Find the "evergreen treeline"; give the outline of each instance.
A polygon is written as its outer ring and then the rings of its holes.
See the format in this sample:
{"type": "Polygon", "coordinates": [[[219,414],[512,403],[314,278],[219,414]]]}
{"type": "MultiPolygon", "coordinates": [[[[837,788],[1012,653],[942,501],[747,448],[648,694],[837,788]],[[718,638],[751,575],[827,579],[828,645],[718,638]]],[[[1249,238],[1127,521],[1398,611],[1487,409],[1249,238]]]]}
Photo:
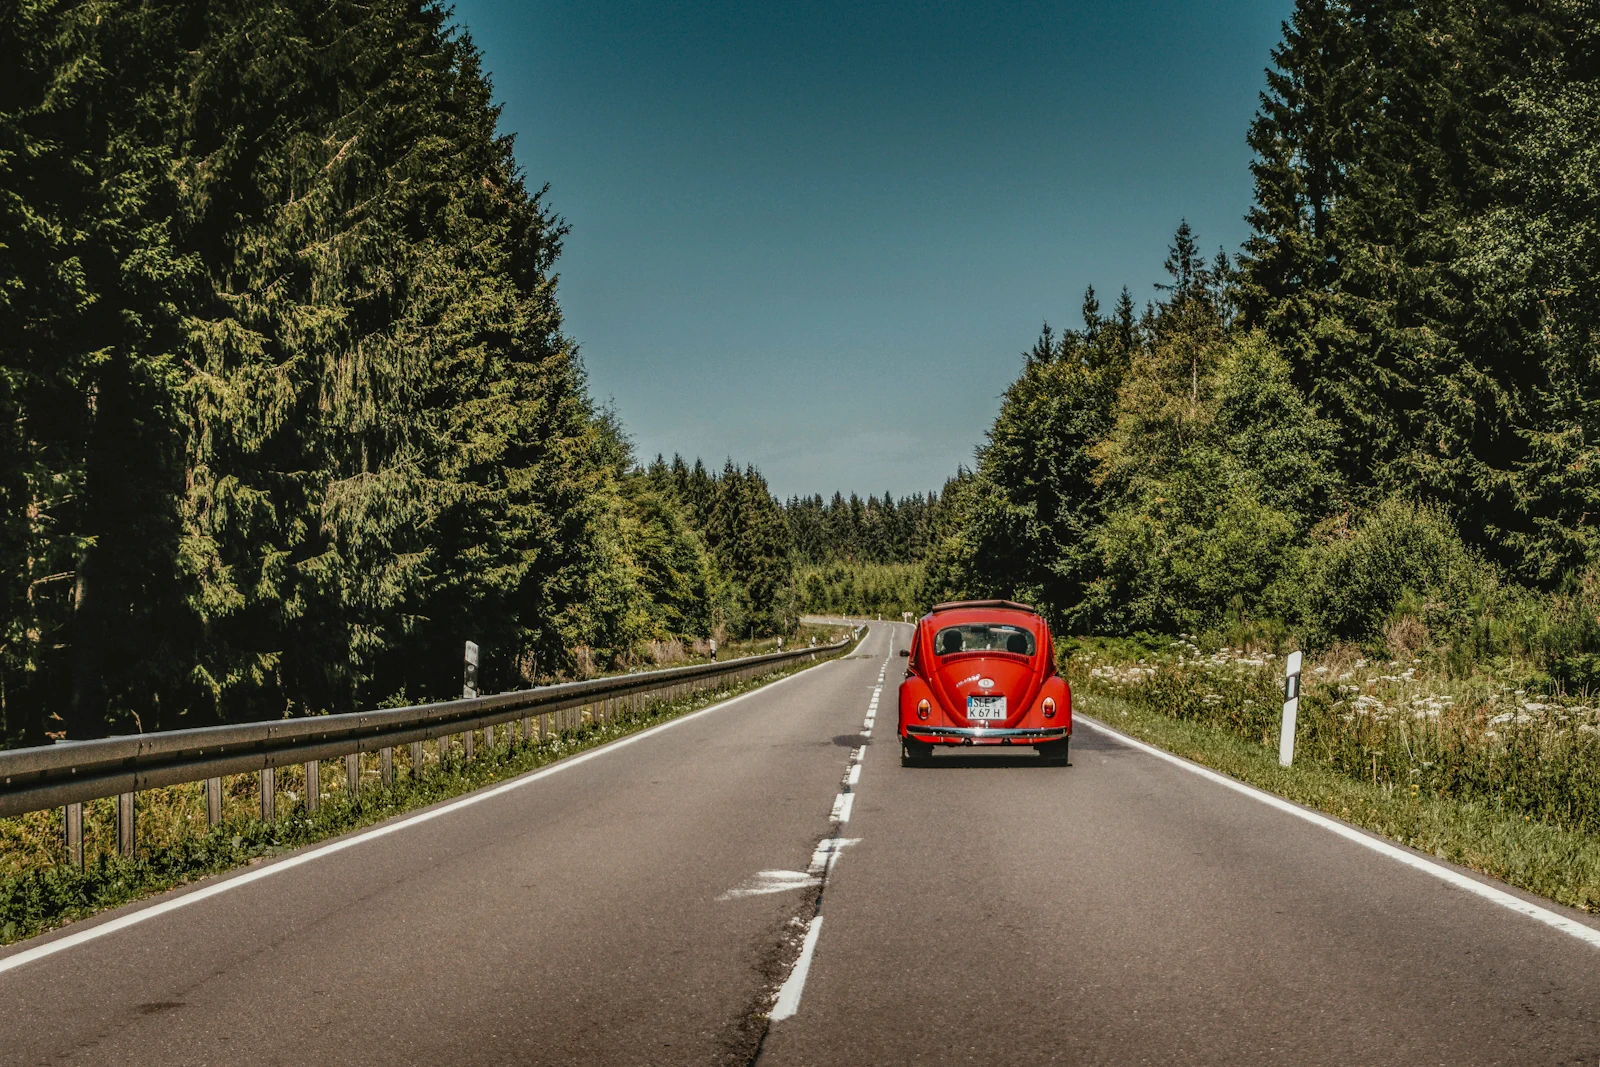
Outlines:
{"type": "Polygon", "coordinates": [[[1429,646],[1460,657],[1528,653],[1569,684],[1598,683],[1600,568],[1593,530],[1600,494],[1600,334],[1600,9],[1591,3],[1298,2],[1249,137],[1256,154],[1253,235],[1240,258],[1205,260],[1186,224],[1174,239],[1161,300],[1138,312],[1126,292],[1108,315],[1089,292],[1080,330],[1042,334],[1005,398],[975,467],[947,485],[929,567],[930,596],[980,593],[1034,600],[1070,630],[1119,632],[1267,628],[1322,644],[1345,639],[1407,651],[1429,646]]]}
{"type": "Polygon", "coordinates": [[[681,510],[686,525],[697,531],[705,550],[709,594],[706,599],[706,627],[697,633],[726,632],[741,636],[791,632],[798,622],[794,591],[794,566],[792,541],[782,507],[771,493],[764,477],[752,466],[738,467],[729,459],[719,474],[711,474],[699,458],[691,467],[677,454],[669,466],[659,454],[646,470],[635,474],[650,490],[681,510]]]}
{"type": "Polygon", "coordinates": [[[798,562],[809,563],[841,562],[887,564],[919,561],[925,555],[939,510],[939,494],[910,494],[897,501],[887,491],[881,499],[872,494],[864,501],[854,492],[847,498],[837,491],[826,503],[821,495],[789,498],[784,507],[798,562]]]}
{"type": "Polygon", "coordinates": [[[420,0],[18,0],[0,25],[0,503],[0,735],[23,742],[326,711],[458,693],[462,641],[483,645],[483,685],[507,688],[590,661],[624,662],[643,639],[784,626],[791,614],[781,513],[754,471],[724,472],[707,512],[634,470],[621,428],[591,405],[574,347],[563,332],[554,269],[567,230],[517,171],[475,49],[437,4],[420,0]]]}
{"type": "Polygon", "coordinates": [[[828,502],[821,496],[793,497],[783,506],[799,565],[795,585],[803,611],[817,614],[896,617],[903,611],[918,611],[925,603],[923,560],[932,542],[942,514],[939,493],[912,494],[897,500],[887,491],[881,499],[871,494],[865,501],[853,493],[847,498],[837,491],[828,502]]]}
{"type": "Polygon", "coordinates": [[[924,602],[924,569],[921,562],[895,563],[854,563],[841,560],[827,563],[802,565],[796,570],[796,587],[805,611],[826,616],[882,616],[893,619],[903,612],[919,613],[927,606],[924,602]]]}

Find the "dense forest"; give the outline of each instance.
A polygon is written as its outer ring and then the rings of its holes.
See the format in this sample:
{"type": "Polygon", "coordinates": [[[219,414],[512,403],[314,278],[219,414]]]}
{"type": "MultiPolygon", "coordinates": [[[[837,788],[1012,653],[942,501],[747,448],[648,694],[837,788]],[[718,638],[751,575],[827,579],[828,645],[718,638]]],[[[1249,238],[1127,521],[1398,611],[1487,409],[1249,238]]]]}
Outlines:
{"type": "Polygon", "coordinates": [[[939,493],[908,495],[896,501],[890,492],[863,500],[853,492],[848,498],[837,491],[828,502],[821,496],[791,497],[784,506],[797,560],[795,590],[802,610],[825,615],[890,616],[921,609],[926,599],[923,561],[937,534],[942,513],[939,493]]]}
{"type": "Polygon", "coordinates": [[[783,505],[798,562],[810,564],[837,562],[888,564],[916,562],[924,558],[939,516],[939,493],[908,495],[897,501],[887,491],[881,500],[872,494],[865,501],[853,493],[847,498],[837,491],[828,502],[821,495],[791,498],[783,505]]]}
{"type": "Polygon", "coordinates": [[[1186,224],[1177,230],[1154,303],[1084,295],[1081,328],[1040,332],[970,468],[930,495],[775,499],[751,466],[636,460],[618,417],[595,406],[555,295],[565,224],[517,169],[475,47],[437,3],[333,0],[21,0],[0,26],[0,341],[0,741],[10,743],[328,711],[452,693],[465,638],[484,647],[484,684],[495,689],[637,660],[653,640],[785,632],[800,610],[898,611],[961,595],[1003,595],[1037,602],[1064,632],[1193,632],[1534,659],[1560,684],[1600,685],[1600,453],[1600,8],[1587,1],[1296,3],[1249,134],[1256,193],[1241,254],[1206,256],[1186,224]]]}
{"type": "Polygon", "coordinates": [[[1160,300],[1139,310],[1126,291],[1107,314],[1091,289],[1082,303],[1082,328],[1039,336],[976,458],[940,495],[948,519],[930,552],[927,595],[998,594],[1035,601],[1070,632],[1221,632],[1238,640],[1292,636],[1314,647],[1346,640],[1408,654],[1426,647],[1448,657],[1531,656],[1558,684],[1600,685],[1600,564],[1594,531],[1600,496],[1600,12],[1593,3],[1299,2],[1285,30],[1248,140],[1255,153],[1252,235],[1239,257],[1205,257],[1186,224],[1173,239],[1160,300]]]}
{"type": "Polygon", "coordinates": [[[13,743],[329,711],[458,693],[463,640],[482,645],[484,685],[503,689],[593,664],[625,665],[652,638],[785,630],[794,619],[786,526],[760,475],[747,467],[685,480],[637,469],[619,422],[590,401],[574,342],[564,333],[554,270],[568,230],[517,169],[476,50],[439,5],[418,0],[73,0],[20,0],[0,27],[0,349],[0,741],[13,743]]]}

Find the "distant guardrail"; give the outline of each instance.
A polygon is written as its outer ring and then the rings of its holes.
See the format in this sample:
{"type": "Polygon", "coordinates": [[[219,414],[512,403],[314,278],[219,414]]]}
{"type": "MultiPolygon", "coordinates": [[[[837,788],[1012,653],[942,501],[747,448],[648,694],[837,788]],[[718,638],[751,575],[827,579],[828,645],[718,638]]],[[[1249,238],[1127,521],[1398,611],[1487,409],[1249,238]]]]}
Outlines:
{"type": "Polygon", "coordinates": [[[605,724],[619,716],[644,711],[652,698],[673,700],[703,689],[708,682],[743,681],[797,659],[835,653],[848,649],[863,629],[858,625],[850,637],[832,645],[810,646],[731,660],[591,679],[479,697],[409,707],[110,737],[0,752],[0,817],[62,807],[67,856],[74,865],[83,866],[83,802],[118,797],[118,850],[130,857],[136,848],[135,795],[139,791],[204,780],[209,824],[221,822],[221,780],[224,775],[259,773],[261,817],[270,821],[275,815],[275,768],[304,764],[307,808],[317,810],[321,761],[343,758],[351,794],[358,794],[360,754],[378,752],[384,786],[393,784],[393,748],[410,744],[412,772],[423,765],[423,742],[437,741],[441,763],[449,758],[455,737],[461,737],[464,759],[474,759],[475,733],[483,731],[491,748],[495,729],[508,724],[514,740],[541,738],[568,725],[557,718],[574,709],[589,709],[589,721],[605,724]]]}

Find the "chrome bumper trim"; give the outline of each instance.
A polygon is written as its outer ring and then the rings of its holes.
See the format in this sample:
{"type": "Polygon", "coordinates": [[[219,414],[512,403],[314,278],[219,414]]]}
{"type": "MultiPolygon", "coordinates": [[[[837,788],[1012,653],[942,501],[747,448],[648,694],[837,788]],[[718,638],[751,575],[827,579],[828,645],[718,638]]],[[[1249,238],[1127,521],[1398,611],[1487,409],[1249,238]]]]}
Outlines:
{"type": "Polygon", "coordinates": [[[945,737],[966,739],[1049,740],[1068,737],[1068,730],[1064,728],[1026,729],[1019,728],[1009,729],[973,727],[961,728],[926,726],[908,724],[905,729],[908,736],[945,737]]]}

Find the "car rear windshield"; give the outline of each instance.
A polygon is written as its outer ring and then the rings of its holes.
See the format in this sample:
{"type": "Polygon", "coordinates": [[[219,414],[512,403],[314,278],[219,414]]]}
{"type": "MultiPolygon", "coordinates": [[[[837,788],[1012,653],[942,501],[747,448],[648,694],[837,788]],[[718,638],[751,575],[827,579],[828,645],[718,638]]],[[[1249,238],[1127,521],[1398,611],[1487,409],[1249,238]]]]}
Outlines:
{"type": "Polygon", "coordinates": [[[943,656],[964,652],[989,651],[1001,651],[1030,656],[1034,654],[1036,647],[1035,638],[1029,630],[1014,625],[977,623],[946,627],[937,632],[934,647],[937,654],[943,656]]]}

